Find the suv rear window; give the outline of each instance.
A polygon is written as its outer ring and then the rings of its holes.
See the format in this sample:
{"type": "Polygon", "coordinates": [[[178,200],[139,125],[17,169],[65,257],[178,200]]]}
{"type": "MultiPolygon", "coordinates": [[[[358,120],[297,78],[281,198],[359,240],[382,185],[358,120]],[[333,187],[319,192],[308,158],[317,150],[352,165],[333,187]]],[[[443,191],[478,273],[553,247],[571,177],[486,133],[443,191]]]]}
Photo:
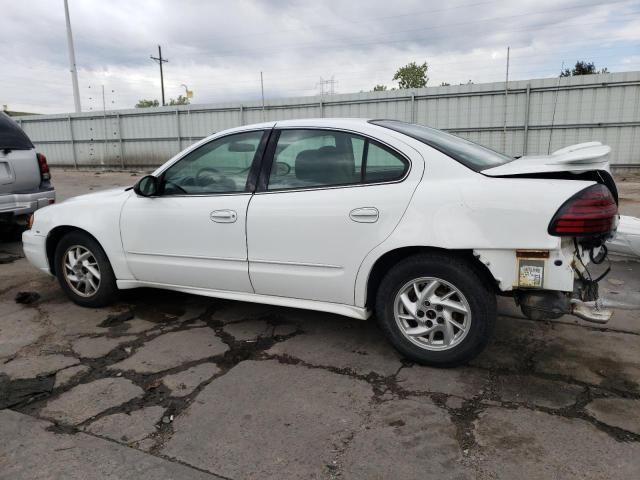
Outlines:
{"type": "Polygon", "coordinates": [[[0,112],[0,150],[28,150],[34,148],[33,144],[28,137],[16,122],[3,112],[0,112]]]}
{"type": "Polygon", "coordinates": [[[390,129],[406,135],[432,147],[477,172],[498,166],[510,162],[513,158],[463,138],[429,127],[392,120],[372,120],[370,123],[390,129]]]}

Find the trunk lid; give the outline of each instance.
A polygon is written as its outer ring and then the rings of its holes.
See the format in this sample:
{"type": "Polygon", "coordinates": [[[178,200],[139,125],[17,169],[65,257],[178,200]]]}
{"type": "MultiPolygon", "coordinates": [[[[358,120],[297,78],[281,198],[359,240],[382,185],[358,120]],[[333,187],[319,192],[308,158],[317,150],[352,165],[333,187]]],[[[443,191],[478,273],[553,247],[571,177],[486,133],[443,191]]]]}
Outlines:
{"type": "Polygon", "coordinates": [[[558,173],[583,174],[587,172],[609,171],[609,159],[610,147],[599,142],[587,142],[566,147],[556,151],[549,155],[525,156],[502,165],[488,169],[482,170],[482,174],[494,177],[533,176],[558,173]]]}

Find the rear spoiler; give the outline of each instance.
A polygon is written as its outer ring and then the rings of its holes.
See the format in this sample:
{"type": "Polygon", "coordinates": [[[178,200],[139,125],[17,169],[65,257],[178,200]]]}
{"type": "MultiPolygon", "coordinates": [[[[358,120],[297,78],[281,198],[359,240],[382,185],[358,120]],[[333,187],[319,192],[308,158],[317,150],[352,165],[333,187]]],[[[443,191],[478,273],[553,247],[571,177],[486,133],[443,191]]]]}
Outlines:
{"type": "Polygon", "coordinates": [[[555,151],[549,158],[548,164],[582,164],[605,163],[609,160],[607,157],[612,149],[608,146],[604,145],[600,142],[595,141],[593,142],[588,142],[572,145],[555,151]]]}
{"type": "Polygon", "coordinates": [[[569,146],[556,151],[549,155],[540,155],[524,156],[502,165],[483,170],[482,174],[490,176],[515,176],[562,172],[581,173],[591,171],[609,171],[609,159],[610,147],[594,141],[569,146]]]}

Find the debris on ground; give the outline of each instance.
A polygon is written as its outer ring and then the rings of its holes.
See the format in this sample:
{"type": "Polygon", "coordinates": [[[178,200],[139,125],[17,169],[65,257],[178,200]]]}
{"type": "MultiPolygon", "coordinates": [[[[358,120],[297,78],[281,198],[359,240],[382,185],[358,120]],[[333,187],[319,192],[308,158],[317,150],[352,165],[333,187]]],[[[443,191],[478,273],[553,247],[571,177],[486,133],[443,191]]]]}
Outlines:
{"type": "Polygon", "coordinates": [[[31,304],[35,302],[40,299],[40,295],[36,292],[30,291],[21,291],[16,294],[15,298],[15,302],[19,304],[31,304]]]}

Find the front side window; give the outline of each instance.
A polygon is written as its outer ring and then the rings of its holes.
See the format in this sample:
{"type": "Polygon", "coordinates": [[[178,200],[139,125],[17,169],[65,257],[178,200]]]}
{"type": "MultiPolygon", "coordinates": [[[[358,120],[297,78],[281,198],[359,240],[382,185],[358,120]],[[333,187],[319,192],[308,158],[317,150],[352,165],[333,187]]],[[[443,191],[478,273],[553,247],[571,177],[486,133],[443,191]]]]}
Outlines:
{"type": "Polygon", "coordinates": [[[264,131],[256,131],[230,135],[212,141],[191,152],[164,172],[163,179],[164,195],[187,194],[199,195],[240,192],[245,191],[250,170],[259,149],[260,142],[263,136],[264,131]]]}
{"type": "Polygon", "coordinates": [[[280,133],[269,178],[268,190],[348,185],[396,180],[402,177],[408,168],[408,162],[389,150],[359,135],[344,132],[320,130],[284,130],[280,133]]]}

